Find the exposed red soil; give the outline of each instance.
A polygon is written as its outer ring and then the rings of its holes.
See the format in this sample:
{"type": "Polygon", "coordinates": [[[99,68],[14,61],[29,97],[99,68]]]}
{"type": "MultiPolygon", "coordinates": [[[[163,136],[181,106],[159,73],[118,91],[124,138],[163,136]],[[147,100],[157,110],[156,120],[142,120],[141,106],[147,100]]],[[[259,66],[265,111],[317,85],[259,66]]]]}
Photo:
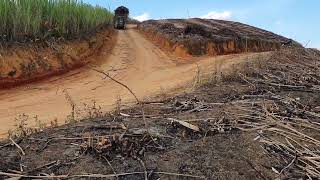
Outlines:
{"type": "Polygon", "coordinates": [[[186,20],[178,19],[170,19],[168,20],[152,20],[143,22],[138,26],[141,32],[149,39],[156,43],[162,48],[167,50],[180,57],[198,56],[207,55],[212,56],[248,52],[261,52],[278,50],[283,46],[294,46],[301,47],[300,44],[282,36],[257,28],[237,22],[218,20],[190,19],[186,20]]]}
{"type": "Polygon", "coordinates": [[[15,43],[7,45],[0,52],[0,89],[9,88],[23,84],[27,84],[54,76],[62,74],[83,66],[87,64],[92,60],[94,56],[99,56],[100,50],[103,47],[111,51],[116,41],[115,31],[111,29],[108,29],[84,39],[67,41],[57,41],[59,42],[50,41],[39,43],[35,43],[27,45],[15,43]]]}
{"type": "MultiPolygon", "coordinates": [[[[210,73],[215,66],[220,65],[221,69],[225,70],[238,63],[269,53],[257,54],[242,54],[213,57],[193,58],[183,62],[174,57],[169,57],[156,46],[143,37],[134,27],[130,27],[125,31],[118,31],[116,45],[111,51],[107,48],[102,48],[101,56],[89,58],[89,62],[97,62],[96,64],[90,63],[90,65],[98,69],[108,72],[117,79],[129,86],[141,100],[164,92],[175,93],[182,91],[184,86],[193,81],[197,73],[197,67],[202,68],[201,73],[210,73]],[[193,63],[197,61],[197,65],[193,63]]],[[[23,114],[27,114],[31,119],[36,116],[44,123],[48,124],[52,121],[57,120],[60,125],[67,121],[71,111],[70,101],[66,97],[66,91],[72,98],[72,103],[76,104],[79,109],[82,109],[84,104],[92,104],[92,101],[96,101],[104,111],[110,111],[121,97],[122,102],[131,102],[134,100],[132,95],[126,90],[114,82],[102,79],[100,75],[87,65],[64,74],[37,82],[5,90],[0,90],[0,97],[1,101],[0,108],[0,138],[7,135],[8,130],[15,128],[15,119],[23,114]]],[[[34,121],[27,124],[32,127],[36,125],[34,121]]],[[[78,114],[76,118],[82,118],[82,114],[78,114]]]]}

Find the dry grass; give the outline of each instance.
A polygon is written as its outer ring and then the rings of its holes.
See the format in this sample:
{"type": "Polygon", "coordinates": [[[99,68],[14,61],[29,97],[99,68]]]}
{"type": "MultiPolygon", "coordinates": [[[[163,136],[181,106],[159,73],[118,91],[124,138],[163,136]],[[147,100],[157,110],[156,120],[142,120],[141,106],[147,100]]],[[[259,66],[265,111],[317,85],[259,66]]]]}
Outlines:
{"type": "Polygon", "coordinates": [[[258,134],[256,139],[270,156],[276,157],[279,161],[283,163],[283,167],[273,167],[272,170],[279,175],[280,178],[291,178],[295,177],[314,178],[320,177],[320,140],[318,134],[320,133],[319,112],[315,110],[319,104],[311,102],[313,97],[320,93],[320,78],[319,73],[320,55],[309,49],[285,49],[275,52],[268,58],[255,59],[248,63],[236,66],[229,71],[225,72],[215,69],[213,75],[203,80],[201,86],[207,86],[240,82],[251,87],[252,91],[248,94],[242,94],[241,100],[235,100],[227,104],[222,104],[224,108],[221,117],[217,118],[219,121],[211,122],[208,126],[215,130],[224,129],[227,131],[231,129],[237,129],[245,132],[254,131],[258,134]],[[301,100],[301,98],[293,98],[289,94],[294,92],[300,97],[311,96],[307,102],[301,100]]]}

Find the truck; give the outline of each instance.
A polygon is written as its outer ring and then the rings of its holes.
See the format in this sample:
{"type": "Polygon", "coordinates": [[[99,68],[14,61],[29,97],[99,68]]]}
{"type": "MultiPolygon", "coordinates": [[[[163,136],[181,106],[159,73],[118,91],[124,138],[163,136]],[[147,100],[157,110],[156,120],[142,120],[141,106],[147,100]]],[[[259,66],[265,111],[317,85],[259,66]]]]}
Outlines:
{"type": "Polygon", "coordinates": [[[127,23],[129,14],[129,9],[123,6],[121,6],[117,8],[114,13],[115,14],[114,17],[114,21],[113,19],[114,24],[114,28],[117,29],[121,29],[125,30],[126,28],[127,23]]]}

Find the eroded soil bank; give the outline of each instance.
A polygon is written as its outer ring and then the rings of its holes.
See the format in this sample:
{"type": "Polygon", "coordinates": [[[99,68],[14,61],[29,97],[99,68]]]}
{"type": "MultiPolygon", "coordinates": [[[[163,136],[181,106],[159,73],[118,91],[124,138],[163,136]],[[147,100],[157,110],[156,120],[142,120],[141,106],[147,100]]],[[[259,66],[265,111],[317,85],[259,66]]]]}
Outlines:
{"type": "Polygon", "coordinates": [[[193,19],[181,20],[183,19],[170,19],[168,20],[154,20],[146,21],[140,24],[139,25],[139,30],[149,39],[160,46],[162,48],[167,50],[180,57],[198,56],[207,55],[212,56],[250,52],[262,52],[278,50],[284,46],[292,46],[301,47],[301,45],[288,38],[257,28],[251,26],[236,22],[217,20],[193,19]]]}
{"type": "Polygon", "coordinates": [[[99,32],[94,35],[89,36],[80,40],[51,40],[43,42],[26,44],[13,43],[9,44],[2,44],[0,50],[0,88],[10,88],[21,84],[30,83],[39,80],[48,78],[52,76],[63,74],[71,70],[85,65],[91,61],[93,56],[98,56],[102,47],[104,47],[111,50],[115,43],[116,39],[115,31],[112,29],[106,29],[106,30],[99,32]]]}

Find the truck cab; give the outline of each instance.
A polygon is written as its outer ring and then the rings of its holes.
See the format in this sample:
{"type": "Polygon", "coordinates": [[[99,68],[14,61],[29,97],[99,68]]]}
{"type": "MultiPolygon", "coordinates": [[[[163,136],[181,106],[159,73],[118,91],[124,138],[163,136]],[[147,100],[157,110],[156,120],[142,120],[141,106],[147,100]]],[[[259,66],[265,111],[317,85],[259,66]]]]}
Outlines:
{"type": "Polygon", "coordinates": [[[122,30],[126,29],[126,27],[128,19],[129,13],[129,9],[123,6],[118,7],[115,11],[114,22],[114,28],[117,29],[124,29],[122,30]]]}

